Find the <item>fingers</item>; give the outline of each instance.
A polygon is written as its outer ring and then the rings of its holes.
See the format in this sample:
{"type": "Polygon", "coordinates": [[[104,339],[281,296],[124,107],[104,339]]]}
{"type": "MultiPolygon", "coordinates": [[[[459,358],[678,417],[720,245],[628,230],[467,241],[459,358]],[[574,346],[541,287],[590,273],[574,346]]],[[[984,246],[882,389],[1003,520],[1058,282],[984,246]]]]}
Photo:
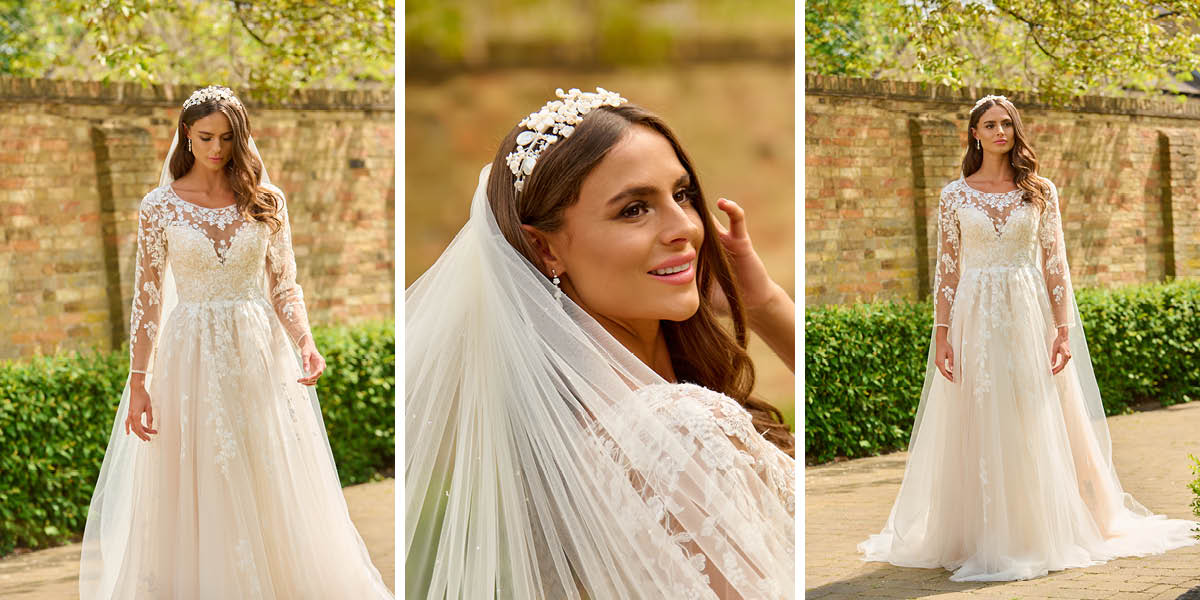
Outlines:
{"type": "Polygon", "coordinates": [[[1069,350],[1061,346],[1057,346],[1051,362],[1052,371],[1052,375],[1056,375],[1063,370],[1071,359],[1071,355],[1069,350]],[[1061,361],[1059,360],[1061,356],[1061,361]]]}
{"type": "Polygon", "coordinates": [[[745,212],[739,205],[731,200],[724,198],[720,198],[717,202],[717,207],[727,214],[729,218],[730,224],[728,231],[736,238],[744,238],[748,236],[745,220],[745,212]]]}
{"type": "Polygon", "coordinates": [[[308,363],[312,365],[312,370],[306,370],[309,374],[298,379],[297,382],[308,386],[315,386],[318,380],[326,368],[324,360],[318,356],[312,358],[308,363]]]}
{"type": "Polygon", "coordinates": [[[935,363],[939,370],[946,379],[951,382],[954,382],[953,367],[953,354],[948,352],[940,357],[935,363]]]}
{"type": "Polygon", "coordinates": [[[140,414],[135,417],[128,418],[126,422],[127,434],[130,430],[139,438],[144,441],[150,441],[151,439],[149,435],[151,433],[157,433],[157,431],[143,426],[141,421],[140,414]]]}

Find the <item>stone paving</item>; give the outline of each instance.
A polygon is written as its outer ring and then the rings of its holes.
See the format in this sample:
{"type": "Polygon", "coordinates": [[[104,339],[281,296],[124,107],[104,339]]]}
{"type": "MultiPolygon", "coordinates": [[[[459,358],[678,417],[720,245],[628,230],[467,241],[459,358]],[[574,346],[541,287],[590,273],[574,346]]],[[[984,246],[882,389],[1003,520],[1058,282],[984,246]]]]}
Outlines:
{"type": "MultiPolygon", "coordinates": [[[[66,600],[79,598],[77,582],[80,553],[80,543],[15,556],[0,560],[0,598],[7,600],[66,600]]],[[[390,589],[395,590],[395,530],[394,525],[395,503],[394,479],[343,488],[351,516],[370,553],[373,562],[390,589]]]]}
{"type": "MultiPolygon", "coordinates": [[[[985,598],[1012,600],[1057,599],[1200,600],[1200,544],[1149,557],[1119,559],[1100,566],[1055,572],[1038,579],[1016,582],[984,583],[958,583],[949,581],[948,570],[902,568],[883,563],[863,563],[856,551],[856,544],[882,529],[899,488],[907,454],[901,453],[806,468],[805,597],[826,599],[985,598]]],[[[1190,518],[1191,491],[1186,487],[1191,478],[1187,453],[1200,456],[1200,401],[1183,405],[1109,418],[1114,459],[1124,489],[1153,511],[1174,518],[1190,518]]]]}

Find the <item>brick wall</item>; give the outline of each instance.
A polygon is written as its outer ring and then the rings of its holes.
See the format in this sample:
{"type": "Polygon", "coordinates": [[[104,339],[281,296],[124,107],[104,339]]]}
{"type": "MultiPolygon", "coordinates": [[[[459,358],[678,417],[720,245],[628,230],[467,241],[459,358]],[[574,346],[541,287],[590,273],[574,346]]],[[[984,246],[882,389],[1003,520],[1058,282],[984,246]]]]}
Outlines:
{"type": "Polygon", "coordinates": [[[1089,97],[1066,109],[1049,107],[1012,92],[810,75],[806,75],[805,124],[805,301],[811,304],[842,303],[895,298],[914,299],[928,297],[936,233],[936,211],[941,187],[958,176],[967,138],[966,122],[975,100],[986,93],[1004,93],[1017,105],[1040,163],[1040,173],[1054,181],[1060,192],[1069,260],[1075,285],[1092,287],[1161,280],[1168,276],[1200,278],[1200,229],[1196,142],[1200,129],[1200,102],[1089,97]]]}
{"type": "MultiPolygon", "coordinates": [[[[0,360],[61,351],[117,348],[127,337],[138,202],[156,183],[183,102],[194,86],[154,86],[34,80],[0,77],[0,360]]],[[[275,104],[256,104],[245,97],[256,141],[272,179],[288,196],[299,275],[313,324],[331,324],[392,317],[394,302],[394,104],[391,92],[341,92],[309,90],[275,104]]]]}

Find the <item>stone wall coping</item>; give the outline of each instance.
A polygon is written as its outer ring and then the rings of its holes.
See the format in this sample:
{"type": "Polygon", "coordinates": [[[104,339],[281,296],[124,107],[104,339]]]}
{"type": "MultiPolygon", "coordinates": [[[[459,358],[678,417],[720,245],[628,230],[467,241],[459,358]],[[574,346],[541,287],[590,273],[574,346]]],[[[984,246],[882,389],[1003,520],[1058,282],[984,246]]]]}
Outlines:
{"type": "MultiPolygon", "coordinates": [[[[191,93],[204,85],[177,84],[142,85],[138,83],[35,79],[0,75],[0,103],[19,102],[59,102],[83,104],[113,104],[179,108],[191,93]]],[[[395,112],[394,89],[375,89],[347,90],[312,89],[294,90],[284,100],[263,102],[254,100],[252,92],[243,96],[240,90],[235,90],[248,107],[265,109],[342,110],[357,110],[395,112]]]]}
{"type": "Polygon", "coordinates": [[[806,73],[804,94],[818,96],[849,96],[861,98],[879,98],[972,106],[980,97],[990,94],[1005,95],[1023,110],[1029,108],[1088,113],[1132,115],[1179,119],[1200,120],[1200,102],[1192,101],[1182,102],[1161,98],[1139,98],[1088,96],[1081,97],[1064,106],[1052,105],[1027,92],[970,87],[957,87],[939,84],[858,78],[806,73]]]}

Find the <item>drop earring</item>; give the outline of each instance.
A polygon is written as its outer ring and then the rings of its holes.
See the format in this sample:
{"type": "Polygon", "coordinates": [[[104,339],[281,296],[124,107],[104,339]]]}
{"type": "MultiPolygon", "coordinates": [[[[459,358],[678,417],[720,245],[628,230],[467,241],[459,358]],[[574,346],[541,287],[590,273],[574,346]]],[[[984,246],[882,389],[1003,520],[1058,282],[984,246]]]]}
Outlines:
{"type": "Polygon", "coordinates": [[[561,298],[562,292],[560,285],[560,279],[554,269],[552,269],[552,278],[551,282],[555,286],[554,297],[556,299],[561,298]]]}
{"type": "Polygon", "coordinates": [[[982,146],[981,147],[981,142],[977,137],[976,139],[977,149],[981,150],[982,146]]]}
{"type": "Polygon", "coordinates": [[[190,154],[192,151],[190,137],[187,140],[187,150],[190,154]]]}

